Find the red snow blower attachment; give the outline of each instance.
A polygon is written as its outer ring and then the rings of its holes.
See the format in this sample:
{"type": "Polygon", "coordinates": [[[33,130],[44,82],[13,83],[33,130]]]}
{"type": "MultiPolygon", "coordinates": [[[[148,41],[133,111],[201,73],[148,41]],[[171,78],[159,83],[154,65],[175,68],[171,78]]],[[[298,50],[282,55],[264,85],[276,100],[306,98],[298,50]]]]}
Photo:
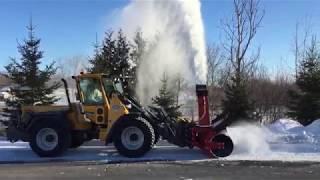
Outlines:
{"type": "Polygon", "coordinates": [[[167,140],[168,142],[176,145],[182,147],[197,147],[203,150],[207,154],[211,157],[225,157],[231,154],[233,150],[233,143],[230,137],[225,134],[227,125],[225,117],[220,116],[212,121],[210,121],[209,112],[208,92],[206,85],[196,85],[196,92],[198,100],[198,104],[199,118],[197,122],[191,122],[187,120],[179,120],[170,118],[163,109],[160,108],[150,107],[146,109],[151,118],[148,119],[154,119],[156,127],[155,129],[157,134],[161,136],[163,140],[167,140]]]}
{"type": "Polygon", "coordinates": [[[192,145],[200,148],[211,157],[224,157],[228,156],[232,153],[233,149],[233,143],[230,137],[226,135],[225,127],[219,130],[215,129],[211,124],[209,116],[209,112],[208,91],[206,85],[196,85],[196,92],[198,100],[198,105],[199,117],[198,124],[191,129],[192,133],[192,145]]]}

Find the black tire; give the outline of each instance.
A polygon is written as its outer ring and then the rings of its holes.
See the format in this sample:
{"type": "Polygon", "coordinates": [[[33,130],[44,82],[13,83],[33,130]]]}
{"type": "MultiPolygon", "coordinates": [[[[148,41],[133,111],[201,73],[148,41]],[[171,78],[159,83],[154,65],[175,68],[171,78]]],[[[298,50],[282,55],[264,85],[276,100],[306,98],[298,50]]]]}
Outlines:
{"type": "Polygon", "coordinates": [[[144,119],[140,118],[136,118],[134,119],[125,119],[117,125],[116,129],[114,130],[113,139],[114,145],[120,154],[126,157],[132,158],[139,157],[143,156],[145,154],[152,148],[153,144],[155,141],[155,135],[154,130],[149,122],[144,119]],[[132,141],[137,141],[141,140],[141,135],[143,135],[143,139],[139,146],[135,148],[128,148],[128,145],[125,144],[125,134],[129,128],[132,128],[136,130],[138,129],[140,130],[140,135],[136,135],[139,133],[136,133],[135,137],[133,132],[128,138],[132,141]],[[131,140],[133,136],[136,138],[135,140],[131,140]]]}
{"type": "Polygon", "coordinates": [[[218,135],[213,138],[213,142],[220,143],[224,143],[224,145],[223,149],[212,149],[212,153],[217,157],[226,157],[230,155],[232,153],[234,145],[233,146],[233,142],[229,136],[222,134],[220,134],[218,135]]]}
{"type": "Polygon", "coordinates": [[[31,132],[31,138],[29,143],[31,148],[35,153],[41,157],[55,157],[61,154],[67,150],[70,146],[71,142],[71,137],[70,132],[68,128],[62,124],[60,124],[64,122],[52,120],[42,120],[44,121],[39,120],[39,122],[32,127],[31,132]],[[56,142],[49,148],[45,149],[43,144],[45,141],[45,143],[49,143],[56,142]],[[52,133],[48,135],[41,135],[41,134],[46,131],[52,132],[52,133]],[[51,134],[57,133],[56,134],[56,136],[51,134]]]}
{"type": "Polygon", "coordinates": [[[78,134],[77,133],[73,133],[71,136],[71,143],[70,148],[77,148],[81,146],[84,142],[83,138],[78,134]]]}
{"type": "Polygon", "coordinates": [[[155,136],[153,144],[153,147],[155,145],[159,142],[160,138],[160,134],[154,129],[155,136]]]}

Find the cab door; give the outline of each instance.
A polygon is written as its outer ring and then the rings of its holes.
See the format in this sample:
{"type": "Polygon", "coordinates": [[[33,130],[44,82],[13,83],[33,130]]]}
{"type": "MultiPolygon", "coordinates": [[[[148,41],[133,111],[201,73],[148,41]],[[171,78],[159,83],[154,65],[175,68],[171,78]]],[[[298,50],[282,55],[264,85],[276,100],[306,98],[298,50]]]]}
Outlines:
{"type": "Polygon", "coordinates": [[[106,101],[101,84],[101,82],[99,78],[87,77],[89,78],[79,78],[78,81],[78,87],[80,99],[82,103],[84,113],[85,113],[87,119],[97,124],[101,124],[101,125],[106,123],[107,112],[105,111],[106,101]]]}

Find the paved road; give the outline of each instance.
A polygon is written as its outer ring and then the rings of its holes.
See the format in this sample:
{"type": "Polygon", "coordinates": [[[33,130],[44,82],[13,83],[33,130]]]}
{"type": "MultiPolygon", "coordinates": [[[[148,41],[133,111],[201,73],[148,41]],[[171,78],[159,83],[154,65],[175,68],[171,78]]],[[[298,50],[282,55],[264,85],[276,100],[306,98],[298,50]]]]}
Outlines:
{"type": "Polygon", "coordinates": [[[21,142],[17,142],[13,144],[0,138],[0,164],[15,163],[29,163],[52,162],[86,162],[90,161],[102,163],[128,162],[163,161],[167,161],[169,160],[174,161],[207,160],[208,156],[198,149],[181,148],[174,146],[162,141],[157,144],[151,151],[144,156],[139,158],[127,158],[119,155],[115,148],[112,145],[106,146],[100,141],[91,141],[80,147],[75,149],[70,149],[62,155],[54,158],[41,158],[34,153],[30,148],[28,143],[21,142]]]}
{"type": "Polygon", "coordinates": [[[92,164],[75,163],[37,164],[20,164],[0,165],[0,179],[10,180],[14,179],[41,180],[46,179],[50,180],[63,179],[75,179],[79,180],[100,179],[111,179],[115,180],[128,179],[133,180],[156,179],[154,180],[175,179],[194,180],[198,179],[211,180],[227,180],[231,179],[244,180],[257,180],[261,179],[276,180],[290,180],[311,179],[318,180],[320,176],[320,163],[301,162],[297,163],[270,162],[228,161],[230,162],[220,161],[222,162],[214,161],[214,162],[182,163],[157,162],[149,163],[112,164],[102,164],[98,165],[92,164]]]}

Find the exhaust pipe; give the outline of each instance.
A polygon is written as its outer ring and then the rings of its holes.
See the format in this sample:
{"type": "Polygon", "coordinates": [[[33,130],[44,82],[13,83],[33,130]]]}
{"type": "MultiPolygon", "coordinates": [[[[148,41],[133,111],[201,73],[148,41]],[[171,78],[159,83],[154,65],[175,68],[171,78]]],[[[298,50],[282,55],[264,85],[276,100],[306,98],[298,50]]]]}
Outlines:
{"type": "Polygon", "coordinates": [[[210,118],[209,115],[209,110],[208,93],[207,86],[203,84],[197,84],[196,87],[196,93],[198,101],[198,105],[199,121],[199,126],[210,126],[211,124],[210,118]]]}
{"type": "Polygon", "coordinates": [[[69,108],[70,111],[72,108],[70,97],[68,87],[67,81],[66,80],[62,78],[61,81],[62,81],[64,86],[67,99],[69,108]]]}

